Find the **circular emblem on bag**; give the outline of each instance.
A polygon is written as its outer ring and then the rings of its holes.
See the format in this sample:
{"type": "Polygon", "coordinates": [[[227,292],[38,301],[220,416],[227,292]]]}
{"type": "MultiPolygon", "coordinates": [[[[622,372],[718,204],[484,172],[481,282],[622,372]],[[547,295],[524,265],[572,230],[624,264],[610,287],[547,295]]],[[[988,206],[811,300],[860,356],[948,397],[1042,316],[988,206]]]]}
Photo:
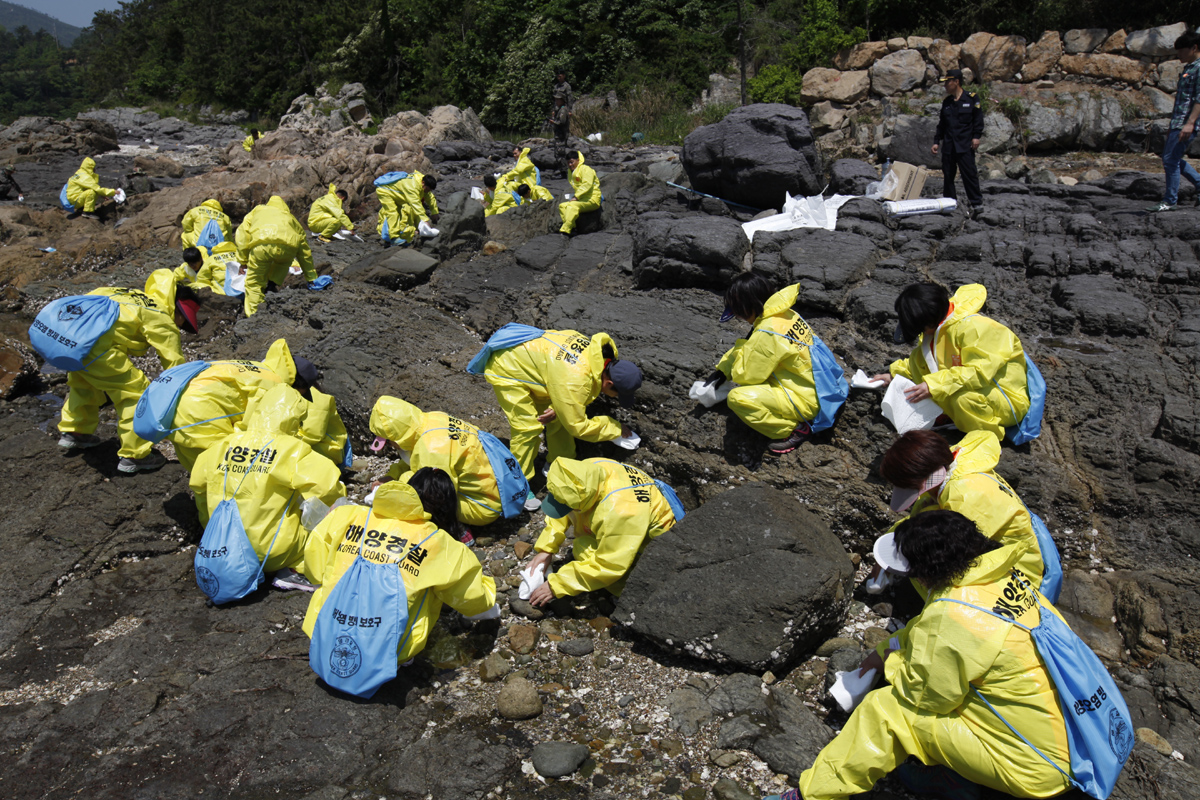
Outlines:
{"type": "Polygon", "coordinates": [[[219,581],[215,574],[210,570],[204,567],[196,567],[195,572],[197,584],[207,596],[214,597],[219,591],[219,581]]]}
{"type": "Polygon", "coordinates": [[[1120,760],[1124,761],[1130,753],[1134,745],[1134,735],[1130,725],[1117,708],[1109,708],[1109,739],[1110,747],[1120,760]]]}
{"type": "Polygon", "coordinates": [[[355,674],[361,666],[362,658],[361,652],[355,640],[349,635],[343,634],[336,637],[330,656],[330,670],[339,677],[347,678],[355,674]]]}
{"type": "Polygon", "coordinates": [[[77,320],[83,315],[83,310],[78,304],[70,303],[59,309],[58,316],[59,321],[67,322],[77,320]]]}

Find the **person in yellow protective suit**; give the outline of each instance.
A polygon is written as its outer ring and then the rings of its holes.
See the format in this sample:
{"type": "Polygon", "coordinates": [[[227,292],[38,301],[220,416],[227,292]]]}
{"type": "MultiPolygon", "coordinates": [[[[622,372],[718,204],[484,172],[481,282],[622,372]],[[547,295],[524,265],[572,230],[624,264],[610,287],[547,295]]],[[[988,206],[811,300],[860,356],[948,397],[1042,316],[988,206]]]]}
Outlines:
{"type": "Polygon", "coordinates": [[[166,459],[135,433],[132,426],[137,403],[149,383],[142,371],[135,367],[130,358],[143,356],[153,346],[163,369],[174,367],[186,362],[181,350],[180,326],[196,329],[196,307],[194,301],[180,301],[172,313],[158,304],[154,298],[139,290],[122,288],[99,288],[88,294],[110,297],[119,304],[118,320],[96,343],[85,359],[86,369],[67,373],[69,392],[61,413],[59,446],[69,449],[84,449],[102,444],[95,432],[99,421],[99,411],[106,397],[113,402],[118,419],[118,430],[120,441],[118,470],[126,474],[157,469],[166,463],[166,459]]]}
{"type": "Polygon", "coordinates": [[[1000,710],[1008,722],[1051,760],[1065,768],[1070,762],[1066,729],[1057,693],[1028,631],[955,602],[935,602],[945,597],[993,610],[1031,628],[1041,619],[1032,579],[1019,569],[1026,547],[1018,545],[1001,546],[981,535],[972,522],[954,511],[932,511],[911,517],[897,528],[894,541],[895,561],[926,588],[930,597],[922,612],[862,663],[862,670],[880,669],[890,685],[868,693],[837,736],[799,778],[799,796],[807,800],[832,800],[864,793],[911,756],[924,764],[948,769],[901,768],[897,776],[920,794],[947,796],[945,790],[970,782],[1023,798],[1051,798],[1071,788],[1066,778],[1012,732],[980,698],[980,694],[1000,710]]]}
{"type": "Polygon", "coordinates": [[[228,270],[244,271],[242,265],[238,262],[236,246],[233,242],[227,241],[215,246],[209,256],[203,259],[194,281],[197,287],[207,288],[217,294],[226,295],[226,274],[228,270]]]}
{"type": "MultiPolygon", "coordinates": [[[[196,284],[199,272],[202,267],[208,251],[202,247],[188,247],[182,251],[182,261],[172,272],[177,283],[186,284],[196,284]]],[[[161,270],[156,270],[156,272],[166,271],[166,267],[161,270]]]]}
{"type": "Polygon", "coordinates": [[[1029,410],[1024,349],[1018,337],[1005,326],[979,313],[987,298],[986,288],[978,283],[960,287],[951,298],[945,288],[932,283],[908,286],[895,302],[900,321],[893,336],[897,343],[918,340],[909,357],[892,362],[889,372],[874,377],[889,383],[894,376],[903,376],[916,384],[905,393],[910,403],[932,398],[960,431],[988,430],[1002,439],[1005,427],[1016,425],[1029,410]]]}
{"type": "Polygon", "coordinates": [[[263,568],[265,574],[277,573],[274,581],[279,588],[297,588],[312,592],[311,583],[304,580],[303,555],[309,532],[301,525],[302,502],[312,497],[330,506],[346,493],[337,467],[297,438],[307,406],[297,391],[279,383],[264,394],[252,415],[246,418],[246,430],[237,430],[206,449],[193,465],[190,480],[201,524],[207,524],[211,513],[223,499],[235,499],[248,538],[260,561],[271,549],[263,568]]]}
{"type": "Polygon", "coordinates": [[[513,197],[512,188],[505,179],[498,181],[494,175],[486,175],[483,180],[485,186],[483,203],[485,217],[497,215],[517,206],[517,200],[513,197]]]}
{"type": "Polygon", "coordinates": [[[348,433],[337,409],[335,397],[323,392],[320,383],[321,374],[315,364],[306,358],[293,355],[285,339],[280,339],[272,344],[265,359],[277,373],[283,381],[297,390],[308,403],[307,410],[299,435],[302,440],[311,445],[314,450],[340,465],[344,463],[347,453],[348,433]]]}
{"type": "Polygon", "coordinates": [[[200,206],[192,208],[183,216],[181,224],[181,246],[185,249],[195,247],[203,230],[210,221],[216,221],[225,241],[231,241],[233,237],[233,229],[231,220],[224,212],[220,202],[214,199],[205,200],[200,206]]]}
{"type": "Polygon", "coordinates": [[[350,504],[333,510],[310,535],[304,552],[308,579],[321,585],[310,601],[302,627],[311,638],[319,612],[334,586],[352,564],[360,549],[374,563],[399,563],[408,603],[409,629],[401,634],[397,659],[401,665],[422,651],[445,603],[468,618],[495,614],[495,580],[483,574],[481,563],[468,548],[432,523],[416,491],[406,483],[394,481],[381,485],[376,492],[372,508],[350,504]]]}
{"type": "Polygon", "coordinates": [[[261,138],[261,134],[258,129],[251,129],[250,133],[245,138],[242,142],[242,146],[245,152],[251,153],[254,145],[259,138],[261,138]]]}
{"type": "Polygon", "coordinates": [[[573,199],[560,203],[559,209],[562,222],[560,232],[568,235],[573,232],[580,214],[598,210],[601,206],[602,194],[598,178],[594,169],[586,165],[583,154],[577,151],[567,162],[570,170],[569,181],[573,191],[573,199]]]}
{"type": "Polygon", "coordinates": [[[773,293],[771,283],[759,273],[748,272],[735,277],[725,296],[726,308],[721,321],[737,318],[754,326],[747,339],[740,339],[723,355],[709,381],[718,385],[729,379],[738,384],[727,396],[728,407],[750,427],[773,440],[767,451],[778,456],[792,451],[810,436],[809,423],[820,411],[811,359],[812,329],[792,308],[799,296],[799,284],[773,293]]]}
{"type": "Polygon", "coordinates": [[[269,284],[281,285],[285,281],[293,261],[297,261],[306,279],[311,282],[317,279],[311,250],[304,230],[281,197],[273,195],[266,204],[257,206],[246,216],[235,233],[238,261],[246,266],[244,310],[247,316],[253,315],[262,301],[269,284]]]}
{"type": "Polygon", "coordinates": [[[323,241],[327,241],[340,231],[354,231],[354,224],[345,213],[343,209],[343,204],[348,198],[348,193],[344,190],[338,189],[334,184],[330,184],[328,193],[321,197],[312,204],[307,222],[310,231],[320,237],[323,241]]]}
{"type": "Polygon", "coordinates": [[[414,172],[406,178],[377,188],[376,193],[380,203],[377,230],[389,247],[392,242],[411,243],[416,239],[419,223],[430,219],[437,220],[440,214],[434,193],[438,182],[435,177],[414,172]]]}
{"type": "Polygon", "coordinates": [[[97,198],[105,198],[114,196],[117,190],[106,188],[101,186],[97,175],[95,161],[89,157],[83,159],[80,167],[67,182],[66,190],[68,202],[75,207],[77,212],[90,216],[94,216],[97,198]]]}
{"type": "Polygon", "coordinates": [[[535,554],[527,568],[531,574],[541,567],[545,576],[553,558],[564,541],[568,526],[574,525],[573,560],[549,575],[546,582],[532,592],[529,602],[540,607],[556,597],[571,596],[603,588],[619,596],[624,587],[628,572],[649,541],[673,527],[677,520],[667,499],[649,476],[630,465],[599,458],[580,460],[560,458],[551,466],[547,480],[548,496],[541,506],[547,517],[546,526],[535,544],[535,554]]]}
{"type": "MultiPolygon", "coordinates": [[[[369,423],[370,429],[376,436],[391,442],[402,451],[402,464],[395,464],[389,474],[392,478],[407,482],[412,473],[426,467],[438,468],[448,474],[457,492],[457,519],[469,526],[482,526],[496,521],[502,513],[502,503],[494,471],[478,435],[478,428],[460,419],[442,412],[424,412],[402,399],[385,395],[378,400],[372,410],[369,423]]],[[[539,505],[534,498],[533,509],[539,505]]]]}
{"type": "Polygon", "coordinates": [[[622,406],[630,407],[642,380],[641,372],[633,362],[618,359],[617,347],[608,334],[599,332],[590,338],[571,330],[547,330],[539,338],[492,353],[483,371],[508,419],[511,431],[509,448],[516,457],[526,478],[532,480],[541,432],[545,426],[548,464],[560,456],[575,457],[575,438],[594,443],[631,435],[630,429],[609,416],[589,418],[586,409],[601,393],[618,399],[622,406]]]}
{"type": "Polygon", "coordinates": [[[502,176],[502,182],[510,184],[514,187],[523,183],[532,186],[539,186],[539,173],[529,156],[531,149],[527,148],[514,148],[513,154],[517,161],[515,167],[502,176]]]}
{"type": "Polygon", "coordinates": [[[931,510],[946,510],[959,512],[975,523],[984,536],[1002,545],[1021,545],[1029,549],[1017,566],[1038,586],[1042,581],[1044,565],[1029,511],[1008,483],[995,471],[1001,452],[1000,441],[990,431],[972,431],[956,445],[950,446],[937,432],[921,430],[905,432],[885,453],[880,468],[880,475],[893,486],[891,509],[897,512],[908,512],[908,518],[931,510]]]}

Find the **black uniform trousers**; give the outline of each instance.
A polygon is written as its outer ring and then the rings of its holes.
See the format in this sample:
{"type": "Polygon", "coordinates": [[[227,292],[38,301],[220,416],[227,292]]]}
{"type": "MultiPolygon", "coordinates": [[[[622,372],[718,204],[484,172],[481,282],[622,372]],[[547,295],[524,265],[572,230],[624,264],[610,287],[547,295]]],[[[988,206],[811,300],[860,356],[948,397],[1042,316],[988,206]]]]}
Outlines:
{"type": "Polygon", "coordinates": [[[952,142],[946,140],[941,147],[942,168],[944,176],[943,197],[957,199],[955,177],[960,171],[967,198],[972,207],[982,207],[983,201],[975,159],[975,151],[968,148],[963,152],[957,152],[952,142]]]}

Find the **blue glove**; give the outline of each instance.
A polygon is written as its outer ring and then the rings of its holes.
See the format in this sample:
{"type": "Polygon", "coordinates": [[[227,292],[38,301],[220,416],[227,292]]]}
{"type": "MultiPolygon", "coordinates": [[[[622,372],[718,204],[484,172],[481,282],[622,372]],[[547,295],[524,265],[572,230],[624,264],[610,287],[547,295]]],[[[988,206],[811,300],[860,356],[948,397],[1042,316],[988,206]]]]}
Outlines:
{"type": "Polygon", "coordinates": [[[326,289],[333,284],[332,276],[324,275],[309,283],[308,288],[315,291],[326,289]]]}

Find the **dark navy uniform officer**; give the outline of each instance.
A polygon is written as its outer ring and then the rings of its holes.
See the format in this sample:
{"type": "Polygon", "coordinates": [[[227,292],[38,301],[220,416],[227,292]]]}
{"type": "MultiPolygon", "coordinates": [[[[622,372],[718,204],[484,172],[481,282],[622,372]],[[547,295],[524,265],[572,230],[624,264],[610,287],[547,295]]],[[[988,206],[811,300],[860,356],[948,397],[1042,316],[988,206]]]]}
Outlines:
{"type": "Polygon", "coordinates": [[[957,199],[954,180],[960,170],[963,184],[969,202],[977,213],[982,207],[983,202],[975,159],[975,153],[983,133],[984,122],[980,99],[976,94],[964,91],[962,70],[952,69],[941,80],[945,85],[947,96],[944,100],[940,112],[940,118],[935,134],[935,142],[931,149],[934,154],[941,154],[944,179],[943,197],[957,199]]]}

